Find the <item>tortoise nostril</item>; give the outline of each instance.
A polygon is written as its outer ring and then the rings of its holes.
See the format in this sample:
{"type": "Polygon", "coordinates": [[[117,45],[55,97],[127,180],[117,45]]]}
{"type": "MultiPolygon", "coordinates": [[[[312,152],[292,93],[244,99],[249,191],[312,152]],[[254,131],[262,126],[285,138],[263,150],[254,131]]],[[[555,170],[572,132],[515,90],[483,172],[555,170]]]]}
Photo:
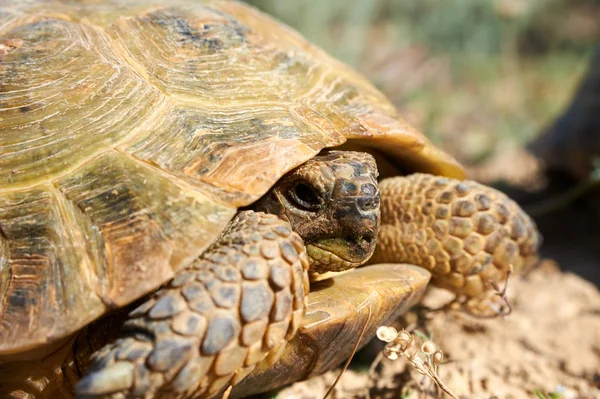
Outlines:
{"type": "Polygon", "coordinates": [[[365,211],[370,211],[378,208],[380,204],[380,202],[379,195],[371,197],[361,198],[358,201],[358,206],[360,210],[365,211]]]}
{"type": "Polygon", "coordinates": [[[378,190],[376,186],[375,185],[371,183],[366,183],[368,184],[363,184],[361,187],[361,191],[363,195],[368,196],[376,196],[378,190]]]}

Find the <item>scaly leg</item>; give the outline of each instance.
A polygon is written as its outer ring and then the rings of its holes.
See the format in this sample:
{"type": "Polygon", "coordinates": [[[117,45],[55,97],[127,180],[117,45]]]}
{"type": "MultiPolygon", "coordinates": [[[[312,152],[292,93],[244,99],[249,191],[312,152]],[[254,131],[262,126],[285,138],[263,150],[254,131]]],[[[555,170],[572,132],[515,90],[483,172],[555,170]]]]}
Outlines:
{"type": "Polygon", "coordinates": [[[271,215],[248,211],[239,214],[217,242],[206,253],[130,314],[130,319],[124,324],[122,338],[107,346],[97,355],[86,377],[80,381],[76,388],[78,396],[88,398],[118,398],[131,397],[180,398],[213,396],[230,384],[235,384],[251,371],[257,362],[268,356],[277,357],[298,328],[304,310],[308,285],[307,271],[308,265],[304,246],[300,237],[291,230],[288,224],[271,215]]]}
{"type": "Polygon", "coordinates": [[[409,263],[424,267],[432,273],[432,282],[457,294],[475,297],[504,283],[510,269],[517,271],[530,267],[537,258],[536,252],[542,241],[534,223],[519,207],[516,203],[500,192],[472,181],[461,181],[424,174],[414,174],[409,176],[384,179],[379,185],[381,197],[381,222],[376,249],[369,263],[409,263]]]}

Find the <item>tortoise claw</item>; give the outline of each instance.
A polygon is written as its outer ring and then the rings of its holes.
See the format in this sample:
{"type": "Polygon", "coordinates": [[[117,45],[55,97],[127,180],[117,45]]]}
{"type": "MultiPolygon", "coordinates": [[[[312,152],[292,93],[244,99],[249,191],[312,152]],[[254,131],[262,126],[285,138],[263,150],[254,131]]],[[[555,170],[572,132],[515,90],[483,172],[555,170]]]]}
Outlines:
{"type": "Polygon", "coordinates": [[[128,362],[118,362],[108,367],[101,369],[86,376],[76,385],[76,394],[82,398],[92,398],[96,396],[103,396],[129,390],[133,383],[134,365],[128,362]]]}

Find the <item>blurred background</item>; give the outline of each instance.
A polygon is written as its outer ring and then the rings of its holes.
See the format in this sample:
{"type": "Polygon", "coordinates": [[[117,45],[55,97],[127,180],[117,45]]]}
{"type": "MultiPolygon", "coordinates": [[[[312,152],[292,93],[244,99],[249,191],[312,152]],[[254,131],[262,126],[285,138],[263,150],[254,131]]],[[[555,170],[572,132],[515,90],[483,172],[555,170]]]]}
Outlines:
{"type": "Polygon", "coordinates": [[[542,131],[568,103],[578,82],[586,71],[595,46],[600,36],[600,0],[297,0],[291,1],[269,0],[247,0],[252,4],[292,26],[311,41],[362,72],[390,98],[406,118],[424,132],[437,144],[443,147],[477,172],[484,168],[487,174],[516,179],[521,178],[516,171],[488,170],[510,158],[518,157],[519,149],[542,131]]]}
{"type": "Polygon", "coordinates": [[[592,163],[600,154],[600,0],[245,0],[251,4],[292,26],[311,41],[360,71],[392,100],[403,116],[428,136],[432,141],[452,154],[467,167],[470,177],[503,188],[533,215],[545,238],[543,255],[557,261],[563,270],[573,271],[600,286],[600,203],[597,190],[589,189],[600,181],[600,162],[594,173],[592,163]],[[544,135],[550,138],[541,144],[542,162],[527,150],[527,145],[544,135]],[[543,167],[553,163],[558,170],[567,170],[568,180],[549,175],[543,167]],[[585,85],[584,97],[576,93],[587,73],[595,77],[585,85]],[[596,64],[591,64],[596,51],[596,64]]]}

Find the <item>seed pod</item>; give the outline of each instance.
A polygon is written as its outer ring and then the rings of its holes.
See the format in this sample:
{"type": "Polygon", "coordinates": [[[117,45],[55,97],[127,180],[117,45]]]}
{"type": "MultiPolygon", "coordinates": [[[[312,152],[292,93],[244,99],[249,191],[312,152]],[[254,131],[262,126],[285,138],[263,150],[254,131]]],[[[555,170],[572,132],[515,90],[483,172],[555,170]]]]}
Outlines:
{"type": "Polygon", "coordinates": [[[399,357],[398,353],[390,348],[388,347],[387,346],[384,350],[384,356],[391,360],[397,360],[399,357]]]}
{"type": "Polygon", "coordinates": [[[433,341],[428,340],[423,343],[421,347],[421,351],[427,355],[431,355],[435,353],[437,348],[433,341]]]}
{"type": "Polygon", "coordinates": [[[433,356],[433,363],[436,365],[442,364],[441,363],[443,359],[443,351],[439,350],[440,351],[435,352],[433,356]]]}
{"type": "Polygon", "coordinates": [[[379,339],[385,342],[392,342],[397,337],[398,333],[396,329],[392,327],[386,326],[379,326],[376,333],[378,338],[379,339]]]}
{"type": "Polygon", "coordinates": [[[394,343],[402,348],[403,351],[409,349],[412,343],[413,339],[412,335],[405,330],[401,330],[398,334],[397,332],[397,336],[394,340],[394,343]]]}

